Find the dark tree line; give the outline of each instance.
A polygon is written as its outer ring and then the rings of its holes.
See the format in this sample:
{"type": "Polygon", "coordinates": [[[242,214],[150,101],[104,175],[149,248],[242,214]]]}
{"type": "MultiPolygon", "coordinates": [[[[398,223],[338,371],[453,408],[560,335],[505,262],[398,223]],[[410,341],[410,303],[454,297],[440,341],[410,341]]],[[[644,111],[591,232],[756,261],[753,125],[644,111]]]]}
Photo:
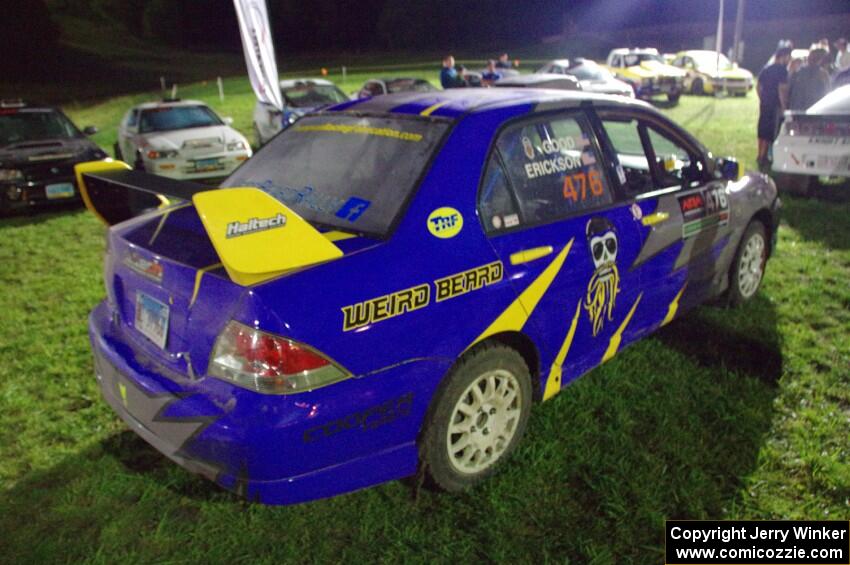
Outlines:
{"type": "MultiPolygon", "coordinates": [[[[291,52],[384,49],[451,49],[468,45],[497,44],[526,39],[531,40],[560,31],[563,22],[564,0],[390,0],[266,0],[277,48],[291,52]]],[[[25,0],[0,0],[11,9],[2,19],[4,26],[21,33],[5,37],[23,50],[38,44],[39,39],[51,45],[58,37],[58,28],[49,17],[71,16],[95,25],[107,25],[119,27],[134,37],[156,41],[176,47],[216,50],[237,50],[241,49],[233,0],[25,0]],[[25,29],[21,29],[17,22],[29,22],[25,29]]]]}

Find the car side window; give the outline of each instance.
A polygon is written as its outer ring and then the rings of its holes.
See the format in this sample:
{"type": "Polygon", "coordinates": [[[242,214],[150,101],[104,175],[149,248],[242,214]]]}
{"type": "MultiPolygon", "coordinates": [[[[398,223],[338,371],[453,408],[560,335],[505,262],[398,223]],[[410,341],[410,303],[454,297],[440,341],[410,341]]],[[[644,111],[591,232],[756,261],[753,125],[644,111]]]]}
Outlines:
{"type": "Polygon", "coordinates": [[[509,188],[506,173],[499,160],[498,154],[494,152],[491,156],[486,169],[479,195],[478,212],[486,232],[490,233],[519,226],[520,220],[515,202],[509,188]]]}
{"type": "Polygon", "coordinates": [[[135,127],[138,125],[138,121],[139,111],[137,110],[132,110],[128,116],[126,124],[129,127],[135,127]]]}
{"type": "Polygon", "coordinates": [[[497,143],[498,150],[505,165],[510,183],[519,205],[520,221],[529,226],[559,220],[584,211],[605,206],[613,202],[614,197],[603,170],[590,125],[584,115],[578,113],[573,116],[550,118],[509,128],[501,134],[497,143]]]}
{"type": "Polygon", "coordinates": [[[704,168],[701,161],[682,143],[660,128],[633,117],[611,117],[603,116],[602,122],[610,142],[618,156],[619,163],[624,173],[624,185],[629,194],[638,194],[658,189],[689,185],[702,179],[704,168]]]}
{"type": "Polygon", "coordinates": [[[650,126],[647,129],[649,140],[653,148],[658,165],[657,169],[659,174],[659,188],[665,188],[675,186],[683,186],[685,182],[693,181],[692,160],[686,149],[679,144],[650,126]]]}
{"type": "Polygon", "coordinates": [[[652,177],[652,173],[638,128],[638,121],[634,119],[603,119],[602,122],[611,143],[618,156],[619,162],[624,174],[625,181],[623,183],[630,194],[648,192],[656,188],[652,177]]]}

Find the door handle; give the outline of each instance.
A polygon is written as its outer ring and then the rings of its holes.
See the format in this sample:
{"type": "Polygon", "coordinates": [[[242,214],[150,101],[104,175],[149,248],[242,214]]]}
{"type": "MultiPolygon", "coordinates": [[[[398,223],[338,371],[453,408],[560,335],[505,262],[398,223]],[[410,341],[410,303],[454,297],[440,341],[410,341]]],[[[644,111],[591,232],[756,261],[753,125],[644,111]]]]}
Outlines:
{"type": "Polygon", "coordinates": [[[510,255],[509,260],[512,265],[517,265],[533,261],[551,254],[554,250],[552,246],[542,246],[517,252],[510,255]]]}
{"type": "Polygon", "coordinates": [[[661,223],[669,219],[669,213],[665,212],[658,212],[653,214],[643,217],[641,221],[642,225],[647,226],[653,226],[657,224],[661,223]]]}

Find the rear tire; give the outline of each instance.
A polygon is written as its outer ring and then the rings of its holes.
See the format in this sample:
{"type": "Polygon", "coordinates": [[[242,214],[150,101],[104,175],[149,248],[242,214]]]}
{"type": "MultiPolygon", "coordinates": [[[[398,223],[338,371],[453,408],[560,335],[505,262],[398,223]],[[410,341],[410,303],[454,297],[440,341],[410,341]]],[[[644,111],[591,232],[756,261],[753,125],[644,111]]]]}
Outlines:
{"type": "Polygon", "coordinates": [[[532,389],[529,369],[522,356],[515,350],[502,345],[486,345],[466,353],[446,377],[432,403],[420,441],[420,457],[426,473],[435,485],[446,491],[459,492],[470,488],[493,474],[519,443],[525,431],[531,407],[532,389]]]}
{"type": "Polygon", "coordinates": [[[680,98],[681,94],[681,92],[675,92],[667,95],[667,98],[669,102],[674,104],[678,102],[680,98]]]}
{"type": "Polygon", "coordinates": [[[766,230],[763,224],[757,220],[753,220],[746,229],[737,250],[730,275],[729,288],[729,305],[733,307],[739,306],[752,299],[757,293],[763,279],[767,260],[768,244],[766,230]]]}
{"type": "Polygon", "coordinates": [[[705,95],[704,87],[704,83],[702,79],[698,78],[693,81],[692,86],[692,93],[696,95],[705,95]]]}

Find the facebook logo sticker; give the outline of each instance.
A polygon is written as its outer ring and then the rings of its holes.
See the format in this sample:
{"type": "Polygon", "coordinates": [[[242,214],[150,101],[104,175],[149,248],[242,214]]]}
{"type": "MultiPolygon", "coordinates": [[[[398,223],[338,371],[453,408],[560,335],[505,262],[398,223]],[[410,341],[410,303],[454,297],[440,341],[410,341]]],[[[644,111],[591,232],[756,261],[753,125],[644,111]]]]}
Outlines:
{"type": "Polygon", "coordinates": [[[351,196],[336,213],[336,217],[355,223],[371,204],[370,201],[351,196]]]}

